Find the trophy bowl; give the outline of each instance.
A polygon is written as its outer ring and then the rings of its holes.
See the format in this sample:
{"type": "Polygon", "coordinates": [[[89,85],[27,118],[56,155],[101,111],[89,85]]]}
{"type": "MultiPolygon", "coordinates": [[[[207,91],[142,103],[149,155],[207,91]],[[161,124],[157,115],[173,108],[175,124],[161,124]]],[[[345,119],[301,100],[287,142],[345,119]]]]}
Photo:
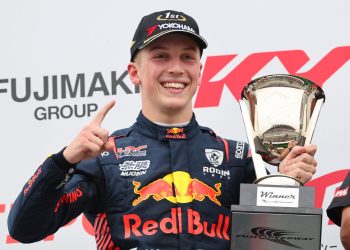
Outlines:
{"type": "Polygon", "coordinates": [[[279,175],[267,175],[264,163],[278,166],[283,159],[295,145],[299,145],[304,146],[310,143],[320,110],[325,99],[325,95],[322,89],[315,83],[307,79],[298,76],[285,74],[275,74],[257,78],[245,86],[241,94],[240,105],[247,133],[256,172],[259,183],[271,181],[288,185],[299,185],[299,180],[289,176],[279,175]],[[268,181],[266,176],[270,177],[268,181]]]}

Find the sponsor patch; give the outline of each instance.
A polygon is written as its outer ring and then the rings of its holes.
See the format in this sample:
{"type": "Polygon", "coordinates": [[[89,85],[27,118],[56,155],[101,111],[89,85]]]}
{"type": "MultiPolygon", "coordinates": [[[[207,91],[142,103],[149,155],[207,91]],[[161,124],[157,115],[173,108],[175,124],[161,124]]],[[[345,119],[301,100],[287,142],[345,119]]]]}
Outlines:
{"type": "Polygon", "coordinates": [[[235,158],[242,159],[243,159],[244,155],[244,143],[242,142],[237,142],[235,152],[235,158]]]}
{"type": "Polygon", "coordinates": [[[203,166],[203,174],[206,175],[211,175],[212,177],[219,176],[221,178],[226,177],[224,178],[230,179],[230,171],[228,170],[224,170],[213,167],[203,166]]]}
{"type": "Polygon", "coordinates": [[[171,128],[167,129],[165,137],[167,139],[186,139],[187,137],[185,133],[184,134],[184,130],[185,129],[181,128],[173,127],[175,128],[171,128]]]}
{"type": "Polygon", "coordinates": [[[150,160],[146,160],[142,161],[126,161],[121,164],[119,164],[119,168],[121,172],[120,176],[140,176],[146,174],[147,171],[150,165],[150,160]]]}
{"type": "Polygon", "coordinates": [[[334,197],[335,197],[337,198],[346,196],[348,194],[348,190],[349,186],[343,189],[341,189],[336,192],[334,197]]]}
{"type": "Polygon", "coordinates": [[[142,156],[146,156],[147,155],[146,153],[147,145],[142,145],[137,147],[131,146],[127,146],[124,148],[117,148],[117,152],[118,158],[121,158],[129,156],[136,157],[142,156]]]}
{"type": "Polygon", "coordinates": [[[32,177],[31,177],[23,191],[24,195],[28,194],[27,193],[31,188],[33,184],[34,184],[38,177],[41,173],[42,172],[41,168],[39,168],[32,177]]]}
{"type": "Polygon", "coordinates": [[[54,211],[56,214],[61,206],[61,205],[68,204],[72,204],[76,202],[81,196],[82,198],[83,193],[79,187],[78,186],[75,190],[69,193],[65,194],[63,194],[59,201],[57,203],[55,207],[54,211]]]}
{"type": "Polygon", "coordinates": [[[174,29],[185,30],[189,31],[193,33],[195,33],[194,29],[189,26],[185,25],[186,24],[172,23],[165,23],[163,24],[162,24],[158,26],[160,30],[167,29],[165,30],[170,29],[174,29]]]}
{"type": "Polygon", "coordinates": [[[210,163],[216,167],[222,164],[223,159],[224,157],[224,153],[222,151],[214,149],[205,149],[205,152],[206,156],[210,163]]]}
{"type": "Polygon", "coordinates": [[[221,194],[221,189],[222,183],[218,182],[213,185],[212,186],[213,182],[209,185],[201,180],[196,178],[192,178],[189,173],[181,171],[176,171],[145,185],[138,181],[135,180],[131,183],[134,185],[134,193],[138,196],[133,200],[132,205],[136,206],[145,201],[149,199],[157,201],[166,200],[175,204],[180,203],[188,203],[194,200],[208,202],[209,200],[213,202],[219,206],[221,206],[221,202],[217,199],[221,194]]]}
{"type": "Polygon", "coordinates": [[[198,211],[191,209],[192,208],[186,209],[180,207],[171,209],[166,217],[160,218],[144,219],[139,215],[135,213],[131,214],[123,214],[124,234],[125,239],[149,236],[154,235],[159,233],[172,234],[176,235],[184,232],[195,236],[199,235],[217,239],[218,238],[226,241],[230,240],[229,234],[230,221],[230,217],[224,214],[220,214],[208,221],[205,220],[205,216],[198,211]]]}
{"type": "Polygon", "coordinates": [[[158,16],[157,19],[157,20],[162,21],[168,21],[172,20],[179,21],[186,21],[186,18],[182,15],[180,15],[176,13],[167,12],[167,14],[166,12],[164,16],[163,14],[158,16]]]}

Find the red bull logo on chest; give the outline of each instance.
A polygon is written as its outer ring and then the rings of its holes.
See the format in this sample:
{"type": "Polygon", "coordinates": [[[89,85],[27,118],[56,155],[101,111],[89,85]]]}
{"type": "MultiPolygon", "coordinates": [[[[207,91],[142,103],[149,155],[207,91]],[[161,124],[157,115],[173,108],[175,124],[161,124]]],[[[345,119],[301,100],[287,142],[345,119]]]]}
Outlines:
{"type": "Polygon", "coordinates": [[[188,233],[194,235],[198,235],[203,234],[212,238],[217,238],[225,240],[230,240],[229,233],[230,217],[223,214],[219,214],[214,222],[211,223],[202,218],[199,212],[192,209],[187,209],[183,211],[181,207],[176,208],[171,208],[170,215],[158,220],[154,219],[144,220],[137,214],[127,214],[123,215],[124,233],[124,238],[137,237],[141,237],[145,235],[149,236],[154,235],[160,232],[168,234],[175,234],[188,233]]]}
{"type": "MultiPolygon", "coordinates": [[[[224,240],[229,240],[229,234],[230,216],[223,214],[217,214],[217,218],[213,218],[209,221],[202,217],[201,213],[193,209],[189,209],[178,207],[170,209],[170,215],[162,218],[148,218],[146,219],[135,213],[123,215],[124,233],[124,238],[137,237],[141,237],[145,235],[151,236],[158,233],[175,234],[187,233],[194,235],[205,235],[212,238],[218,238],[224,240]]],[[[212,202],[221,207],[221,204],[218,198],[221,194],[221,183],[215,183],[213,187],[196,178],[192,178],[188,173],[181,171],[176,171],[150,183],[142,186],[141,182],[133,181],[134,191],[137,196],[132,202],[133,207],[149,199],[157,201],[166,200],[173,203],[188,203],[194,200],[206,202],[212,202]]]]}
{"type": "Polygon", "coordinates": [[[181,171],[177,171],[172,173],[165,176],[164,178],[156,180],[142,187],[140,182],[133,181],[134,189],[134,193],[139,196],[132,202],[133,207],[144,201],[152,197],[154,200],[159,201],[165,199],[173,203],[188,203],[194,200],[200,201],[204,201],[207,199],[215,203],[221,207],[221,202],[216,198],[221,195],[221,183],[217,183],[212,187],[200,180],[196,178],[191,178],[189,174],[185,172],[181,171]]]}

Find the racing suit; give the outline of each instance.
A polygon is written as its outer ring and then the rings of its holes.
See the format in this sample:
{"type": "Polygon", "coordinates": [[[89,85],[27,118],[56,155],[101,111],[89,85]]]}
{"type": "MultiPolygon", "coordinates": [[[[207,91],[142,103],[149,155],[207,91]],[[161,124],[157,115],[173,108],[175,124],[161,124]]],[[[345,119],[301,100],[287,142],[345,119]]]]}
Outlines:
{"type": "Polygon", "coordinates": [[[102,152],[97,158],[81,162],[76,165],[68,163],[63,156],[63,150],[47,158],[24,187],[16,200],[8,218],[9,235],[22,242],[32,242],[40,240],[53,233],[83,212],[94,228],[97,249],[230,249],[230,204],[238,204],[240,183],[251,183],[256,179],[251,158],[248,158],[248,147],[246,143],[222,139],[209,129],[198,125],[194,115],[189,124],[183,127],[165,127],[152,123],[140,113],[135,124],[129,128],[114,132],[110,138],[115,144],[114,150],[102,152]]]}
{"type": "Polygon", "coordinates": [[[340,187],[335,194],[333,199],[326,211],[328,216],[336,225],[341,226],[342,213],[342,209],[345,207],[350,206],[350,195],[349,191],[350,181],[350,172],[349,172],[340,187]]]}

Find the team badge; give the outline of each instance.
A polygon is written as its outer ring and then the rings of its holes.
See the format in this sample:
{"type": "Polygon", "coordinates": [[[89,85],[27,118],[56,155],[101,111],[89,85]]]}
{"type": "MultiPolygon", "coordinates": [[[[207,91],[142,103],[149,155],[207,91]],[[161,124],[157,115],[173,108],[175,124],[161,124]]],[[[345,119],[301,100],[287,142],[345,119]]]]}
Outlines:
{"type": "Polygon", "coordinates": [[[218,150],[212,149],[205,149],[205,153],[207,158],[210,162],[210,163],[216,167],[222,164],[222,163],[224,156],[223,152],[218,150]]]}

